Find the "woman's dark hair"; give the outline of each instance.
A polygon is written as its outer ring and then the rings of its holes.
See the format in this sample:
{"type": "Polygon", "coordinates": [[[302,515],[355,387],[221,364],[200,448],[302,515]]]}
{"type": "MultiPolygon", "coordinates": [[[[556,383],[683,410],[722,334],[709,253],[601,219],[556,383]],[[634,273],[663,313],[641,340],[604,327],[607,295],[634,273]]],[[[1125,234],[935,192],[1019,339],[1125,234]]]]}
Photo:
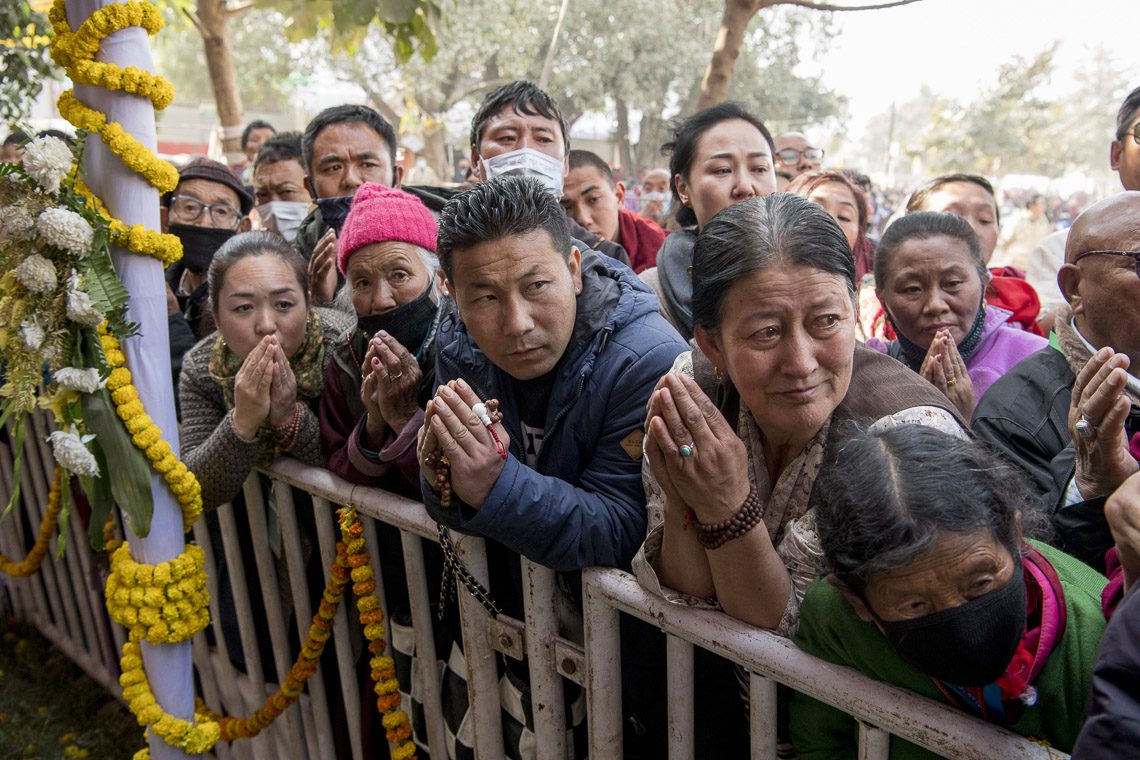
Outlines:
{"type": "Polygon", "coordinates": [[[307,306],[308,302],[309,283],[307,263],[295,247],[274,232],[262,230],[238,234],[223,244],[214,255],[207,274],[208,293],[212,311],[217,314],[220,292],[224,286],[226,276],[230,268],[241,260],[255,256],[272,255],[279,257],[291,268],[296,277],[307,306]]]}
{"type": "Polygon", "coordinates": [[[722,210],[702,229],[694,247],[692,285],[693,324],[714,333],[720,327],[724,299],[731,286],[743,278],[777,263],[814,268],[842,278],[853,300],[856,292],[854,261],[846,239],[838,225],[822,207],[803,198],[786,193],[775,193],[738,202],[722,210]]]}
{"type": "Polygon", "coordinates": [[[1052,530],[1042,505],[1023,474],[1003,461],[987,446],[920,425],[902,425],[875,433],[854,430],[829,450],[812,490],[811,505],[815,510],[817,531],[828,569],[854,593],[863,594],[870,576],[904,568],[944,535],[985,529],[1016,557],[1019,549],[1015,514],[1020,511],[1024,536],[1048,540],[1052,530]]]}
{"type": "Polygon", "coordinates": [[[679,175],[687,180],[701,137],[712,128],[725,121],[742,120],[754,126],[763,136],[774,154],[774,141],[769,131],[762,121],[747,111],[739,102],[728,101],[702,110],[675,124],[672,140],[661,147],[661,154],[670,156],[670,188],[677,206],[676,219],[682,227],[695,225],[697,221],[693,211],[681,203],[674,179],[679,175]]]}
{"type": "Polygon", "coordinates": [[[814,171],[806,172],[798,176],[790,182],[784,191],[806,198],[820,186],[830,183],[837,183],[847,188],[853,196],[856,207],[860,237],[864,236],[869,219],[869,209],[866,197],[862,189],[844,172],[830,171],[814,171]]]}
{"type": "Polygon", "coordinates": [[[993,205],[995,213],[995,222],[1000,226],[1000,207],[996,200],[996,195],[992,184],[982,176],[962,173],[954,173],[937,177],[914,191],[907,203],[907,213],[930,210],[927,206],[931,195],[946,184],[961,182],[977,185],[987,192],[993,200],[993,205]]]}
{"type": "Polygon", "coordinates": [[[903,244],[911,240],[926,240],[934,237],[945,236],[958,240],[967,246],[970,262],[974,265],[984,289],[987,275],[986,264],[982,255],[980,243],[973,229],[968,222],[954,214],[922,211],[908,214],[894,221],[885,231],[876,249],[874,259],[874,275],[876,288],[881,291],[885,290],[892,258],[903,244]]]}

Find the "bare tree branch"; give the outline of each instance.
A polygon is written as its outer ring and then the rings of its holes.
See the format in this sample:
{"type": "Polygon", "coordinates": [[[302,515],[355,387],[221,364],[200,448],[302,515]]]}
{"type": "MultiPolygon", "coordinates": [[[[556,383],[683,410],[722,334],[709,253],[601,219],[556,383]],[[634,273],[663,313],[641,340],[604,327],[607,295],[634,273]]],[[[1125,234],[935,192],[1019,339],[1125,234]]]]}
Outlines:
{"type": "Polygon", "coordinates": [[[554,59],[557,47],[558,39],[560,35],[565,18],[569,3],[569,0],[562,0],[559,12],[545,59],[538,81],[538,86],[543,89],[547,89],[552,74],[554,59]]]}
{"type": "Polygon", "coordinates": [[[847,6],[816,2],[812,0],[782,0],[776,4],[791,5],[821,11],[839,12],[844,11],[876,10],[902,6],[914,3],[921,0],[895,0],[871,5],[847,6]]]}

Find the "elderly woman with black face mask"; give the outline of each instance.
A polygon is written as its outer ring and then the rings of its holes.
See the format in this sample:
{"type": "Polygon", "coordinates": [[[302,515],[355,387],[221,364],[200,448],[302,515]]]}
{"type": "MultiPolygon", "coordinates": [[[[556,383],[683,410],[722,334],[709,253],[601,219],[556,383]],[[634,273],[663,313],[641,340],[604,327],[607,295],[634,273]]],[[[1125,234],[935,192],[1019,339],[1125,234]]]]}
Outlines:
{"type": "Polygon", "coordinates": [[[337,263],[357,317],[357,324],[340,340],[325,371],[325,392],[320,404],[321,440],[330,470],[352,482],[380,486],[419,497],[419,467],[416,457],[416,435],[423,422],[423,407],[434,384],[435,335],[445,300],[435,280],[439,262],[435,255],[437,227],[434,217],[418,198],[403,191],[368,182],[359,188],[338,239],[337,263]]]}
{"type": "MultiPolygon", "coordinates": [[[[817,529],[830,575],[814,584],[804,597],[796,643],[809,653],[916,692],[1070,752],[1081,725],[1097,648],[1106,624],[1101,598],[1107,579],[1074,558],[1026,536],[1048,534],[1048,524],[1019,473],[997,462],[988,448],[928,428],[906,425],[873,433],[856,433],[829,452],[813,493],[817,529]]],[[[800,759],[857,757],[858,731],[852,717],[798,694],[792,704],[792,736],[800,759]]],[[[936,755],[897,739],[891,742],[891,758],[932,758],[936,755]]]]}

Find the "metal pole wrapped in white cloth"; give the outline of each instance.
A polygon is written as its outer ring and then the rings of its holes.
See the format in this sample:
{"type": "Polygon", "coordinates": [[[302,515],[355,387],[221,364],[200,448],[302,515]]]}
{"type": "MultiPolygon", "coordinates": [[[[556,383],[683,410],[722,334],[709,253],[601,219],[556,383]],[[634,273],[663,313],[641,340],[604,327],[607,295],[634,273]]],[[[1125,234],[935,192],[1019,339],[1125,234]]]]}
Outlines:
{"type": "MultiPolygon", "coordinates": [[[[160,262],[113,246],[112,255],[117,270],[130,295],[129,318],[140,326],[138,335],[123,342],[122,348],[144,407],[175,452],[180,451],[172,385],[164,273],[160,262]]],[[[114,216],[128,225],[141,224],[154,231],[160,228],[158,191],[110,152],[96,134],[87,140],[83,165],[84,180],[114,216]]],[[[189,642],[157,646],[141,643],[144,664],[156,701],[167,713],[186,720],[193,720],[194,700],[191,649],[189,642]]],[[[185,550],[181,511],[160,474],[152,472],[153,516],[148,537],[140,538],[128,533],[131,554],[136,561],[152,564],[171,560],[185,550]]],[[[77,99],[107,115],[108,120],[120,123],[124,130],[152,150],[157,146],[153,105],[143,97],[87,86],[75,86],[77,99]]],[[[103,41],[98,61],[154,71],[147,32],[137,27],[116,32],[103,41]]],[[[112,4],[111,0],[66,0],[69,25],[75,30],[97,9],[112,4]]],[[[150,737],[151,756],[157,760],[188,757],[155,736],[150,737]]]]}

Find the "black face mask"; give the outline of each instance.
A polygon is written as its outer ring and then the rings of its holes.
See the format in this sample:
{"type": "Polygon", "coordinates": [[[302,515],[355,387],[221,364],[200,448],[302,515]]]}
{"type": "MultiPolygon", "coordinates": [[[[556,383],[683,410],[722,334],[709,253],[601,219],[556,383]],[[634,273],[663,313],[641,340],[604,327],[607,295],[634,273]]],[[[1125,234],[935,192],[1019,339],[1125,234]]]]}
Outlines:
{"type": "Polygon", "coordinates": [[[202,227],[175,223],[169,225],[169,232],[179,238],[183,246],[183,262],[186,268],[193,273],[200,275],[208,269],[215,253],[220,247],[237,233],[233,230],[202,227]]]}
{"type": "Polygon", "coordinates": [[[433,322],[438,307],[431,299],[431,289],[430,284],[421,296],[407,303],[380,314],[364,316],[358,316],[357,329],[370,338],[383,329],[414,355],[418,352],[433,322]]]}
{"type": "Polygon", "coordinates": [[[354,196],[339,196],[317,199],[316,203],[320,210],[323,221],[339,235],[353,202],[354,196]]]}
{"type": "Polygon", "coordinates": [[[1026,601],[1025,582],[1020,558],[1016,558],[1011,579],[1001,587],[962,605],[913,619],[893,622],[878,621],[888,641],[902,658],[921,671],[938,679],[961,686],[983,686],[994,682],[1005,672],[1023,636],[1026,625],[1026,601]]]}

